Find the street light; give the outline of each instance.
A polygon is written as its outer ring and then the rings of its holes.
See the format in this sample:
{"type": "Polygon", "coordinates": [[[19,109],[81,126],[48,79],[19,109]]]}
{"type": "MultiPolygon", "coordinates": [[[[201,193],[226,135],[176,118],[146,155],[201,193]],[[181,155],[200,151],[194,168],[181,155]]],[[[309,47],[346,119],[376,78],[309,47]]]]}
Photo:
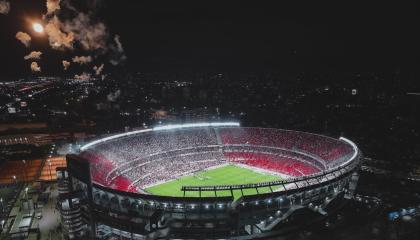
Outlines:
{"type": "Polygon", "coordinates": [[[0,198],[0,201],[2,209],[1,215],[3,215],[4,210],[3,199],[4,198],[0,198]]]}
{"type": "Polygon", "coordinates": [[[23,168],[24,172],[24,181],[27,181],[26,166],[26,160],[22,160],[22,161],[24,165],[24,170],[23,168]]]}
{"type": "Polygon", "coordinates": [[[26,186],[25,191],[27,202],[29,205],[28,194],[28,186],[27,188],[26,186]]]}
{"type": "Polygon", "coordinates": [[[52,180],[51,169],[51,161],[48,161],[49,169],[50,176],[50,180],[52,180]]]}

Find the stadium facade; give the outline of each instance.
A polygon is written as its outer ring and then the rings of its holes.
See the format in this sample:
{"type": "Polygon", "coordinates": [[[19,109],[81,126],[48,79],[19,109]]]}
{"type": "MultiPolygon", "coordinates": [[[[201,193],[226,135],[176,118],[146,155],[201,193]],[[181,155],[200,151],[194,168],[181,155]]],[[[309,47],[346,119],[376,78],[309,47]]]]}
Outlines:
{"type": "Polygon", "coordinates": [[[358,171],[362,154],[354,143],[343,137],[337,139],[310,133],[268,128],[250,128],[240,127],[238,123],[199,123],[191,124],[163,126],[104,137],[83,146],[79,155],[67,155],[67,168],[57,168],[59,194],[58,204],[66,237],[70,239],[110,239],[114,237],[121,239],[188,239],[205,238],[244,239],[267,238],[288,233],[319,220],[334,212],[345,203],[345,199],[353,196],[358,180],[358,171]],[[182,195],[160,194],[152,194],[146,189],[159,183],[166,182],[223,164],[234,164],[264,171],[274,172],[281,176],[281,180],[262,182],[249,182],[245,178],[243,184],[205,185],[184,186],[180,189],[174,189],[182,195]]]}

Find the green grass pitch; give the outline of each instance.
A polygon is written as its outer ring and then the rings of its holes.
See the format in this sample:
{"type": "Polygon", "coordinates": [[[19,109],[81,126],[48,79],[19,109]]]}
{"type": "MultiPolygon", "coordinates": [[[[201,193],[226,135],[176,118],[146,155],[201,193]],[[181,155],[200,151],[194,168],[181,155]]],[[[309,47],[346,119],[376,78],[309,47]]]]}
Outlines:
{"type": "MultiPolygon", "coordinates": [[[[218,168],[206,170],[196,173],[193,175],[186,176],[147,188],[144,190],[155,195],[170,196],[185,196],[181,189],[182,186],[202,186],[225,185],[233,185],[240,184],[257,183],[270,181],[281,180],[280,176],[257,172],[252,170],[235,165],[228,165],[218,168]]],[[[257,194],[256,189],[243,189],[243,195],[250,195],[257,194]]],[[[222,191],[217,191],[217,196],[230,196],[231,194],[230,190],[226,190],[222,191]]],[[[214,197],[215,195],[214,191],[209,191],[207,192],[202,192],[201,197],[214,197]]],[[[200,193],[196,192],[186,192],[186,197],[198,197],[200,193]]],[[[234,199],[238,199],[242,194],[240,190],[233,190],[234,199]]],[[[271,190],[267,187],[262,188],[258,188],[258,192],[261,193],[269,192],[271,190]]],[[[273,187],[274,191],[277,188],[273,187]]]]}

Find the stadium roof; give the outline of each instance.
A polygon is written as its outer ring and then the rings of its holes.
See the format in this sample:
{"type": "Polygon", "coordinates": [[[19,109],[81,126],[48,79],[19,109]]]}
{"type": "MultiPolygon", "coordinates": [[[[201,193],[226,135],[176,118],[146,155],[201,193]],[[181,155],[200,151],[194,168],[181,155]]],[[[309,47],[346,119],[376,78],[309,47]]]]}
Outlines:
{"type": "Polygon", "coordinates": [[[202,123],[196,123],[178,124],[168,125],[158,126],[151,129],[145,129],[128,132],[114,135],[95,140],[91,142],[86,144],[79,149],[83,151],[99,143],[100,143],[114,139],[127,136],[136,134],[141,133],[154,131],[171,130],[186,128],[207,127],[239,127],[241,123],[237,122],[206,122],[202,123]]]}

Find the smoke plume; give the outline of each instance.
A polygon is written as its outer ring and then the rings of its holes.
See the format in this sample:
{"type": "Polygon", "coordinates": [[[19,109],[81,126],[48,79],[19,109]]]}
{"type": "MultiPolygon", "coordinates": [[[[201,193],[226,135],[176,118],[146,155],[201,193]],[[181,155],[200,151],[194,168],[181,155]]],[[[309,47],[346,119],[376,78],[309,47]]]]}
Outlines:
{"type": "Polygon", "coordinates": [[[48,22],[45,27],[45,31],[48,36],[50,45],[53,49],[60,50],[69,49],[73,49],[74,35],[72,32],[67,33],[62,31],[61,28],[62,28],[62,24],[56,15],[48,20],[48,22]]]}
{"type": "Polygon", "coordinates": [[[52,14],[58,10],[60,9],[60,0],[47,0],[46,4],[47,8],[47,14],[52,14]]]}
{"type": "Polygon", "coordinates": [[[27,33],[21,32],[20,31],[16,33],[16,38],[20,41],[27,47],[29,47],[31,42],[31,37],[27,33]]]}
{"type": "Polygon", "coordinates": [[[115,35],[114,38],[115,45],[110,45],[112,55],[110,61],[111,64],[115,66],[122,62],[126,60],[127,57],[126,56],[124,52],[124,50],[120,40],[120,36],[119,35],[115,35]]]}
{"type": "Polygon", "coordinates": [[[79,13],[76,17],[71,20],[65,21],[63,25],[63,30],[70,33],[70,32],[74,34],[75,40],[81,45],[84,50],[99,50],[103,52],[107,50],[106,41],[108,37],[108,33],[105,25],[101,22],[93,22],[87,14],[83,13],[79,13]]]}
{"type": "Polygon", "coordinates": [[[120,36],[119,35],[115,35],[114,38],[115,44],[116,42],[118,52],[122,52],[120,53],[124,52],[124,50],[121,43],[120,38],[120,36]]]}
{"type": "Polygon", "coordinates": [[[42,54],[42,52],[38,51],[32,51],[31,53],[25,56],[24,57],[25,60],[34,59],[40,59],[42,54]]]}
{"type": "Polygon", "coordinates": [[[94,70],[96,75],[98,76],[102,73],[104,66],[104,64],[99,65],[101,66],[94,66],[93,69],[94,70]]]}
{"type": "Polygon", "coordinates": [[[81,65],[87,64],[91,62],[92,61],[92,57],[90,56],[76,56],[71,60],[75,63],[79,63],[81,65]]]}
{"type": "Polygon", "coordinates": [[[64,70],[66,70],[70,67],[71,63],[69,61],[63,60],[62,63],[64,70]]]}
{"type": "Polygon", "coordinates": [[[34,72],[41,72],[41,69],[37,62],[32,62],[30,66],[33,73],[34,72]]]}
{"type": "MultiPolygon", "coordinates": [[[[115,35],[113,39],[110,39],[109,31],[104,23],[95,18],[95,10],[98,9],[101,4],[101,0],[92,0],[87,2],[87,6],[91,10],[86,13],[79,10],[68,0],[46,0],[47,8],[48,11],[44,18],[47,23],[45,27],[45,31],[48,36],[51,48],[59,50],[65,50],[82,49],[88,51],[94,56],[102,55],[108,57],[112,65],[117,65],[127,59],[123,48],[119,36],[115,35]],[[65,16],[73,16],[70,18],[61,18],[65,16]]],[[[86,62],[77,62],[80,64],[86,64],[86,62]]]]}
{"type": "Polygon", "coordinates": [[[9,13],[10,9],[10,3],[7,1],[2,1],[4,0],[0,1],[0,14],[3,14],[7,15],[9,13]]]}

